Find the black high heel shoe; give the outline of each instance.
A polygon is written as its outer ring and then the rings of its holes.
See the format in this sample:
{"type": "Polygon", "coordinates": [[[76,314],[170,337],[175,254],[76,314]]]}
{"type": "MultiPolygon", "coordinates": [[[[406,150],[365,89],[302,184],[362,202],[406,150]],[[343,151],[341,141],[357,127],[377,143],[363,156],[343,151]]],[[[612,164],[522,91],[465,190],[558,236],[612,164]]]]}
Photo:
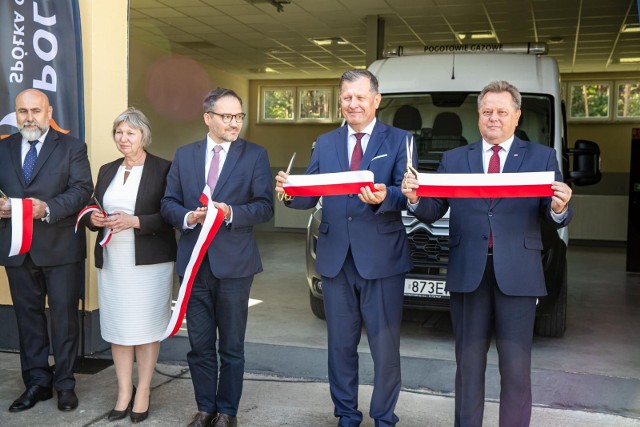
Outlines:
{"type": "Polygon", "coordinates": [[[149,395],[149,400],[148,407],[146,411],[141,413],[135,412],[132,409],[130,413],[130,418],[133,423],[136,423],[144,421],[148,416],[149,415],[150,401],[150,393],[149,395]]]}
{"type": "Polygon", "coordinates": [[[132,395],[131,399],[128,405],[125,409],[126,410],[116,410],[115,408],[111,410],[108,416],[108,420],[111,421],[121,420],[121,419],[125,418],[133,406],[136,392],[136,390],[135,385],[133,388],[132,395]]]}

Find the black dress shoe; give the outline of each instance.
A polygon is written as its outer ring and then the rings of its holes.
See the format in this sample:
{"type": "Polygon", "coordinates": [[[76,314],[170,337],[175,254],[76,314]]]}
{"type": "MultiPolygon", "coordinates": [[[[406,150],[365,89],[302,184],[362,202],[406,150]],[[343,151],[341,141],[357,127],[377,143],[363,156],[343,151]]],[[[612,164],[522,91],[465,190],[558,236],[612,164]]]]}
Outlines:
{"type": "Polygon", "coordinates": [[[18,412],[30,409],[39,401],[45,401],[52,398],[52,388],[36,385],[30,387],[17,399],[13,402],[9,408],[9,412],[18,412]]]}
{"type": "Polygon", "coordinates": [[[222,413],[219,413],[211,425],[214,427],[237,427],[237,417],[222,413]]]}
{"type": "Polygon", "coordinates": [[[192,422],[187,425],[187,427],[209,427],[214,419],[218,414],[213,414],[201,411],[198,411],[194,416],[192,422]]]}
{"type": "Polygon", "coordinates": [[[58,409],[62,411],[70,411],[75,410],[78,406],[78,399],[73,389],[71,390],[62,390],[58,391],[58,409]]]}
{"type": "Polygon", "coordinates": [[[149,415],[150,399],[150,394],[149,396],[149,400],[148,407],[146,411],[141,413],[135,412],[132,410],[130,413],[130,418],[133,423],[136,423],[144,421],[148,416],[149,415]]]}
{"type": "Polygon", "coordinates": [[[130,401],[128,405],[125,409],[126,410],[116,410],[115,408],[111,410],[108,416],[108,420],[110,421],[114,421],[124,419],[132,408],[134,403],[135,397],[136,389],[137,388],[133,387],[132,396],[130,401]]]}

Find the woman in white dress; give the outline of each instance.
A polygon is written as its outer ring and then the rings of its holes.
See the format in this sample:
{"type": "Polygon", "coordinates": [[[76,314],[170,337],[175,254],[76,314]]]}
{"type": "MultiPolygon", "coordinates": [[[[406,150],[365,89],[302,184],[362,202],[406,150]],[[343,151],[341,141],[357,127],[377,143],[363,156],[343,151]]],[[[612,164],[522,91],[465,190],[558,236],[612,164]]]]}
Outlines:
{"type": "Polygon", "coordinates": [[[151,142],[151,132],[148,120],[140,110],[129,108],[114,120],[112,134],[117,148],[125,157],[104,165],[100,169],[95,189],[95,201],[109,216],[95,211],[90,215],[88,228],[99,232],[95,248],[96,266],[98,270],[98,281],[101,333],[104,340],[110,342],[118,383],[118,399],[108,417],[111,421],[125,418],[128,414],[134,423],[148,418],[150,402],[150,386],[160,347],[160,340],[169,322],[174,263],[176,255],[176,242],[173,228],[164,222],[160,215],[160,201],[163,196],[170,162],[148,153],[145,149],[151,142]],[[132,385],[134,359],[137,363],[137,388],[132,385]],[[111,238],[103,248],[100,244],[107,230],[111,230],[111,238]]]}

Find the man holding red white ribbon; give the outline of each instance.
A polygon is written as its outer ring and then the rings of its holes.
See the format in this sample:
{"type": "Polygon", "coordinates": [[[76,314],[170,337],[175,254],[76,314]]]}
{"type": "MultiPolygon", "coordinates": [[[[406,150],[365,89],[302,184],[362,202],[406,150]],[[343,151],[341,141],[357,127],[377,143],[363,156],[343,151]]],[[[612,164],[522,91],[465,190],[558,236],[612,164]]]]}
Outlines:
{"type": "MultiPolygon", "coordinates": [[[[529,426],[531,414],[531,351],[537,298],[546,295],[542,258],[541,222],[545,222],[555,229],[567,226],[574,214],[569,204],[571,188],[563,183],[554,149],[518,139],[514,134],[520,115],[521,96],[517,88],[507,82],[497,81],[486,86],[478,96],[479,128],[483,141],[444,152],[438,173],[454,174],[451,178],[470,191],[478,181],[473,174],[496,173],[502,177],[505,185],[512,185],[513,198],[500,193],[504,187],[478,189],[478,196],[467,194],[460,196],[460,188],[448,188],[449,193],[433,197],[418,197],[419,180],[411,174],[406,175],[404,192],[409,200],[409,207],[422,222],[431,223],[439,219],[450,209],[449,258],[446,290],[450,292],[451,315],[456,342],[455,427],[482,427],[486,362],[492,335],[495,331],[501,381],[499,424],[504,427],[529,426]],[[556,180],[548,182],[548,197],[533,197],[519,194],[519,182],[509,182],[515,175],[552,170],[556,180]]],[[[423,190],[429,194],[429,186],[423,190]]]]}
{"type": "Polygon", "coordinates": [[[50,399],[53,387],[58,393],[58,409],[65,411],[76,409],[78,403],[73,372],[75,367],[79,339],[78,306],[83,274],[82,261],[86,255],[84,230],[74,233],[76,216],[90,199],[93,189],[86,144],[77,139],[51,129],[52,109],[47,96],[39,90],[27,89],[16,96],[16,115],[19,132],[0,142],[0,188],[12,200],[10,205],[0,199],[0,265],[5,266],[17,320],[20,346],[22,377],[27,390],[8,408],[12,412],[24,411],[34,406],[37,402],[50,399]],[[50,340],[45,312],[45,298],[49,305],[51,340],[55,362],[55,372],[48,362],[50,340]],[[32,240],[30,246],[21,245],[22,249],[17,251],[10,250],[18,236],[32,240]],[[14,218],[18,210],[29,209],[30,204],[32,209],[31,218],[14,218]]]}
{"type": "MultiPolygon", "coordinates": [[[[374,387],[369,413],[377,426],[394,426],[399,420],[394,412],[401,386],[399,344],[402,313],[404,277],[411,267],[408,243],[400,212],[406,208],[406,200],[400,188],[407,163],[405,142],[409,137],[408,133],[380,122],[375,115],[381,100],[377,78],[367,70],[352,70],[344,73],[339,83],[341,109],[347,125],[318,137],[305,175],[314,175],[328,181],[321,183],[308,183],[316,189],[328,188],[328,192],[323,195],[322,219],[317,244],[316,270],[322,275],[322,287],[328,334],[328,364],[330,391],[334,406],[334,415],[339,418],[339,427],[358,427],[364,417],[358,409],[358,345],[364,324],[374,364],[374,387]],[[349,170],[373,172],[374,186],[363,185],[356,194],[337,194],[336,187],[351,188],[352,181],[335,182],[334,176],[349,170]]],[[[317,196],[297,196],[285,203],[289,208],[310,209],[320,200],[317,196]]],[[[276,192],[285,192],[288,174],[281,170],[276,177],[276,192]]]]}
{"type": "Polygon", "coordinates": [[[191,349],[187,356],[192,378],[198,410],[189,426],[235,427],[242,390],[244,369],[244,343],[248,312],[249,295],[254,275],[262,271],[261,259],[253,232],[253,226],[270,220],[273,214],[273,194],[270,167],[267,152],[264,148],[239,137],[245,115],[240,97],[231,89],[217,88],[209,93],[203,103],[203,118],[209,132],[205,138],[178,149],[167,177],[167,187],[161,205],[161,213],[164,219],[180,231],[176,270],[182,281],[181,292],[192,283],[191,293],[186,310],[187,327],[191,349]],[[214,212],[209,213],[209,207],[214,208],[224,220],[208,247],[200,243],[214,212]],[[192,252],[199,249],[204,251],[199,268],[193,268],[196,279],[186,283],[184,279],[192,277],[192,252]],[[211,191],[205,202],[201,197],[205,187],[211,191]]]}

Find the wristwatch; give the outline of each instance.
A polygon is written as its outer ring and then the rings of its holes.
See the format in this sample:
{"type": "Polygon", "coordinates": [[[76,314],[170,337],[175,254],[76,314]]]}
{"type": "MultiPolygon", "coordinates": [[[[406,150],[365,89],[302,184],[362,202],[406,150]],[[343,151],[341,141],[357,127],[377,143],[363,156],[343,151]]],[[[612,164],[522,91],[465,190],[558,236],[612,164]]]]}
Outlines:
{"type": "Polygon", "coordinates": [[[45,206],[45,211],[46,215],[41,220],[43,221],[50,222],[50,209],[48,205],[45,206]]]}

